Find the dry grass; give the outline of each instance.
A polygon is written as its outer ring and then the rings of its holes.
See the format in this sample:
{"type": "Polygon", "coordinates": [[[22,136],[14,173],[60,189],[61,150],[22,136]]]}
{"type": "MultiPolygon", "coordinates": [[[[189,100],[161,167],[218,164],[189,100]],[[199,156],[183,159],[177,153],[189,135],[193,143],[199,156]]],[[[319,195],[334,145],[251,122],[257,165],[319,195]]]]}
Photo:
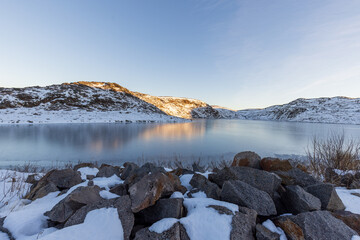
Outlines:
{"type": "Polygon", "coordinates": [[[0,208],[4,207],[4,206],[9,204],[13,199],[22,197],[28,192],[29,188],[29,186],[25,183],[26,177],[22,174],[18,174],[12,171],[9,170],[4,172],[0,173],[0,180],[1,188],[0,186],[1,191],[0,196],[0,208]]]}
{"type": "Polygon", "coordinates": [[[310,144],[307,149],[306,152],[309,162],[310,171],[314,174],[313,175],[321,179],[324,179],[326,168],[338,169],[343,171],[356,170],[354,171],[360,170],[360,163],[359,159],[360,155],[360,142],[354,138],[347,139],[344,132],[340,134],[336,134],[332,133],[325,139],[320,139],[314,136],[310,144]]]}

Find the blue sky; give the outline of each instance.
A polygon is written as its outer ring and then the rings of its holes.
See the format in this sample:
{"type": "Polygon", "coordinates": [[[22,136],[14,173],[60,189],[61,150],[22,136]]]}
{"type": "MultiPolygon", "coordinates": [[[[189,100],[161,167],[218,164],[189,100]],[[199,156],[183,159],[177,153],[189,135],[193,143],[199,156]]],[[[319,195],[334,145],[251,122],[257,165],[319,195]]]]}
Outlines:
{"type": "Polygon", "coordinates": [[[196,98],[207,102],[236,109],[253,108],[285,103],[300,97],[304,98],[342,95],[350,97],[359,97],[360,77],[360,0],[325,0],[321,1],[305,0],[256,0],[227,1],[223,0],[151,0],[114,1],[70,0],[57,1],[37,0],[0,0],[0,86],[5,87],[41,86],[76,81],[102,81],[115,82],[132,90],[161,96],[165,95],[196,98]]]}

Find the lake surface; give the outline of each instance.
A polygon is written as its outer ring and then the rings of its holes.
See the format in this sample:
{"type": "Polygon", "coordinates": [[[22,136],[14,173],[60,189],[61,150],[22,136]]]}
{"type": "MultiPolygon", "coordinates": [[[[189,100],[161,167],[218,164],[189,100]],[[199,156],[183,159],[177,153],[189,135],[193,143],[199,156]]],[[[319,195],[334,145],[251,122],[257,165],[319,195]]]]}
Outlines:
{"type": "Polygon", "coordinates": [[[200,158],[203,163],[232,159],[237,152],[250,150],[257,152],[261,157],[279,155],[305,155],[305,149],[313,136],[324,137],[331,133],[344,132],[349,137],[360,138],[360,125],[321,124],[315,123],[278,122],[270,121],[232,120],[200,120],[185,123],[149,124],[70,124],[24,125],[0,125],[0,167],[7,167],[31,162],[36,165],[44,166],[59,165],[70,162],[90,162],[95,161],[119,165],[127,161],[133,161],[137,162],[150,161],[161,162],[177,158],[183,161],[193,161],[200,158]]]}

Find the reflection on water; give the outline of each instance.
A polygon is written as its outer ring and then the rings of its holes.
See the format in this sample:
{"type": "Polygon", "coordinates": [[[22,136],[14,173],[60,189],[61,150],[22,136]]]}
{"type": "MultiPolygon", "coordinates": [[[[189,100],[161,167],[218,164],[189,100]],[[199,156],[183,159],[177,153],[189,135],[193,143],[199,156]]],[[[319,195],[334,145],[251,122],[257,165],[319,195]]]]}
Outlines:
{"type": "Polygon", "coordinates": [[[143,157],[153,160],[171,158],[176,154],[185,157],[208,159],[216,159],[223,155],[230,158],[237,152],[247,150],[255,151],[264,156],[271,156],[275,154],[303,154],[310,138],[315,135],[322,137],[332,132],[343,131],[349,136],[360,137],[360,126],[352,125],[343,125],[304,123],[236,120],[206,120],[183,123],[161,124],[62,124],[6,126],[0,126],[0,166],[5,166],[19,164],[30,161],[40,165],[50,165],[55,161],[63,162],[92,161],[106,162],[119,165],[125,161],[133,161],[143,157]]]}

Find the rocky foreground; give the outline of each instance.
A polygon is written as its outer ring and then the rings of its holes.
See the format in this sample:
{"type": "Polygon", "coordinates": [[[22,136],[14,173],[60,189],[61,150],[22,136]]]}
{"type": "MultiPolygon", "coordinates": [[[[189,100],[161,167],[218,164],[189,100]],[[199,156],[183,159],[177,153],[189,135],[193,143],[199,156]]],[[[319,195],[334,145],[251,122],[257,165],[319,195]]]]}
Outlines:
{"type": "MultiPolygon", "coordinates": [[[[305,167],[287,160],[268,158],[261,159],[257,154],[250,152],[243,152],[236,155],[231,166],[207,172],[195,163],[192,169],[179,168],[175,169],[168,169],[147,163],[140,167],[133,163],[126,163],[121,167],[104,164],[98,168],[90,163],[82,163],[71,169],[53,170],[38,179],[38,175],[29,175],[26,181],[32,185],[30,190],[20,204],[9,212],[1,221],[0,233],[6,234],[8,239],[170,239],[174,240],[197,239],[253,239],[264,240],[287,239],[356,239],[360,232],[360,215],[345,210],[345,206],[334,185],[318,181],[307,173],[305,167]]],[[[358,200],[355,204],[360,204],[360,197],[355,194],[351,196],[358,200]]],[[[353,181],[360,181],[355,175],[353,181]]]]}

